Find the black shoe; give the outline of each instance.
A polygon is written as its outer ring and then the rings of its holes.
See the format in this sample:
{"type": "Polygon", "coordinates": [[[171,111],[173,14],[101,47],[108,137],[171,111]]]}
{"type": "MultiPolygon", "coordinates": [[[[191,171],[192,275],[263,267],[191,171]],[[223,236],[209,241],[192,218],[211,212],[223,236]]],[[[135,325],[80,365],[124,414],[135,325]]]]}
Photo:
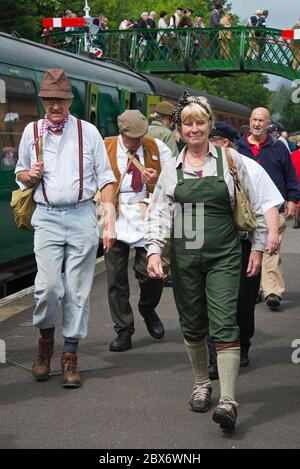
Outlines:
{"type": "Polygon", "coordinates": [[[147,313],[143,316],[148,331],[151,336],[156,339],[160,339],[164,337],[164,327],[160,319],[155,311],[155,310],[152,311],[148,313],[147,313]]]}
{"type": "Polygon", "coordinates": [[[281,298],[277,295],[272,293],[266,297],[266,302],[267,306],[271,309],[277,309],[280,305],[281,298]]]}
{"type": "Polygon", "coordinates": [[[111,351],[120,352],[125,351],[131,348],[132,346],[131,334],[130,333],[127,329],[124,329],[119,332],[117,337],[110,343],[109,350],[111,351]]]}
{"type": "Polygon", "coordinates": [[[219,378],[218,371],[218,369],[217,364],[210,364],[208,368],[208,373],[210,381],[211,380],[215,380],[219,378]]]}
{"type": "Polygon", "coordinates": [[[249,366],[249,359],[248,352],[243,351],[242,353],[241,351],[240,358],[240,367],[245,367],[249,366]]]}
{"type": "Polygon", "coordinates": [[[236,411],[237,404],[236,402],[227,400],[220,400],[219,405],[215,409],[213,413],[213,419],[216,423],[220,424],[220,428],[225,432],[233,432],[235,429],[235,425],[237,417],[237,409],[236,411]]]}

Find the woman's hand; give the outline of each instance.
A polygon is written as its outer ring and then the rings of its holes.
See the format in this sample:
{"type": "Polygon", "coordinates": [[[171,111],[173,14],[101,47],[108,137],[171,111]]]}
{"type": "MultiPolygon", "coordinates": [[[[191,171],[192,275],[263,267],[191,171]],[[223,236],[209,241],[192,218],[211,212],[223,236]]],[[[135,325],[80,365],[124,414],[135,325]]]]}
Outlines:
{"type": "Polygon", "coordinates": [[[153,254],[148,257],[148,261],[147,270],[149,277],[153,278],[157,278],[161,279],[166,277],[166,276],[163,271],[161,257],[159,254],[153,254]]]}

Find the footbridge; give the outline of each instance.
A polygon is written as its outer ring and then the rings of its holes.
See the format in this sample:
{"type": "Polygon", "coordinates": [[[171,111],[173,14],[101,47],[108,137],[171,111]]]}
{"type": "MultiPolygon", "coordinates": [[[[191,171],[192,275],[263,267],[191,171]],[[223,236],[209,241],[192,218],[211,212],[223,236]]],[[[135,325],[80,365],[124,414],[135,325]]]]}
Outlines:
{"type": "Polygon", "coordinates": [[[97,34],[91,36],[86,28],[82,28],[72,31],[47,34],[40,39],[42,43],[75,53],[88,51],[100,60],[118,60],[137,70],[159,74],[182,73],[203,74],[209,76],[223,76],[229,74],[246,72],[262,72],[277,75],[292,80],[300,78],[300,40],[291,38],[287,39],[281,30],[268,28],[256,28],[237,27],[233,28],[176,29],[140,30],[135,29],[126,31],[112,30],[99,30],[97,34]]]}

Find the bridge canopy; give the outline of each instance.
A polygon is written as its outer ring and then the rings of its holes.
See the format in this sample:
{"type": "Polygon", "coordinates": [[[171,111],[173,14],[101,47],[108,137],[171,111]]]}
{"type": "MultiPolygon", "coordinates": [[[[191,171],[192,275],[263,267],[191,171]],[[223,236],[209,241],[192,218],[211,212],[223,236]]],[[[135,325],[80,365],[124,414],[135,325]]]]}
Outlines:
{"type": "Polygon", "coordinates": [[[41,42],[45,44],[75,53],[88,50],[99,58],[113,59],[124,63],[138,70],[157,74],[176,73],[199,73],[211,76],[219,76],[241,72],[263,72],[281,76],[288,79],[293,80],[300,77],[300,41],[296,39],[284,39],[281,30],[266,28],[256,28],[237,27],[233,28],[202,28],[139,30],[135,29],[126,31],[112,30],[99,30],[96,35],[91,36],[86,28],[81,28],[76,31],[68,31],[48,34],[41,37],[41,42]]]}

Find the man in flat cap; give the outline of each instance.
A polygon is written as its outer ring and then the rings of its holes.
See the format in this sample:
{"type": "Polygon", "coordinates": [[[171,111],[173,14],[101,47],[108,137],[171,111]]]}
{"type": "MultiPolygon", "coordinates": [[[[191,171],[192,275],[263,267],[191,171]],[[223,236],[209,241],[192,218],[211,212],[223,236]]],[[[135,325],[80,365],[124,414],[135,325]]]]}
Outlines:
{"type": "Polygon", "coordinates": [[[147,135],[153,138],[157,138],[164,142],[170,149],[174,158],[178,155],[178,150],[176,142],[171,129],[173,125],[173,121],[170,120],[170,116],[174,110],[174,105],[167,101],[161,101],[155,106],[154,110],[153,119],[149,127],[147,135]]]}
{"type": "MultiPolygon", "coordinates": [[[[34,249],[38,270],[35,282],[35,299],[36,305],[33,315],[33,325],[39,328],[40,334],[37,357],[31,370],[37,381],[47,380],[50,370],[50,361],[53,353],[55,328],[61,303],[63,307],[62,335],[64,339],[64,346],[61,361],[64,388],[79,387],[81,383],[77,370],[77,349],[79,341],[87,335],[89,308],[89,296],[93,280],[97,250],[99,242],[99,234],[93,198],[97,189],[101,190],[103,202],[113,205],[113,185],[115,178],[111,169],[103,141],[97,128],[88,122],[76,118],[69,113],[73,95],[70,84],[63,69],[47,69],[41,83],[39,95],[46,112],[45,118],[27,125],[22,136],[19,149],[19,158],[15,169],[17,182],[22,190],[35,186],[34,197],[36,208],[31,221],[34,231],[34,249]]],[[[113,234],[113,222],[107,222],[104,229],[103,238],[104,250],[108,252],[115,240],[113,234]]]]}
{"type": "Polygon", "coordinates": [[[146,136],[148,129],[148,123],[146,117],[137,110],[127,110],[118,117],[119,136],[106,138],[105,143],[111,165],[117,180],[115,185],[116,195],[116,234],[117,240],[112,249],[105,256],[107,270],[108,290],[108,297],[111,314],[117,336],[110,344],[110,351],[122,352],[132,347],[131,337],[134,332],[134,320],[133,311],[129,301],[130,294],[128,279],[128,262],[130,247],[135,248],[134,271],[140,287],[140,297],[138,305],[139,312],[143,316],[148,332],[156,339],[161,339],[164,335],[164,327],[155,310],[160,300],[164,281],[148,278],[146,264],[146,251],[144,247],[144,224],[140,207],[142,202],[153,191],[162,167],[172,155],[168,147],[160,140],[146,136]],[[130,160],[134,157],[134,163],[130,160]]]}

